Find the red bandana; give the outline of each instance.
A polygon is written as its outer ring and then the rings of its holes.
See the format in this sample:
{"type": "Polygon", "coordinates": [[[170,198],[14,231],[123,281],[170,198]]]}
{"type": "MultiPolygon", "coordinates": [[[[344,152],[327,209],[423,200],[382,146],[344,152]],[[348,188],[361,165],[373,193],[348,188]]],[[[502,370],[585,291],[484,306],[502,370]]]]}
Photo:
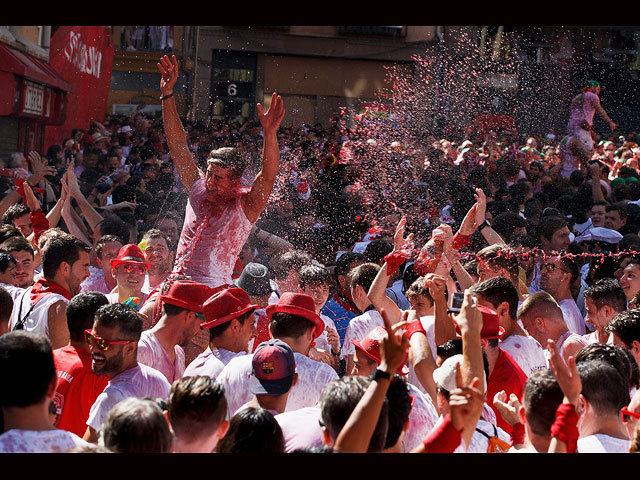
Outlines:
{"type": "Polygon", "coordinates": [[[71,300],[71,294],[65,289],[59,285],[53,282],[48,281],[44,278],[40,278],[34,284],[30,295],[30,299],[32,306],[35,306],[45,295],[53,293],[58,294],[64,296],[67,300],[71,300]]]}

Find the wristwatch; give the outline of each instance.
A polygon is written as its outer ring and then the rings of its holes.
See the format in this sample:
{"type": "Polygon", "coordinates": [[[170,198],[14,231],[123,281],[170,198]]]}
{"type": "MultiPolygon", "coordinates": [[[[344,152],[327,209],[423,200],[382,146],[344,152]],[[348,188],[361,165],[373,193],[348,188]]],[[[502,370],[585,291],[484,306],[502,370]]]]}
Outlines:
{"type": "Polygon", "coordinates": [[[389,373],[376,368],[374,372],[370,377],[373,381],[374,380],[382,379],[391,380],[392,374],[389,373]]]}
{"type": "Polygon", "coordinates": [[[482,231],[482,229],[486,227],[491,226],[489,222],[485,219],[478,227],[477,231],[482,231]]]}
{"type": "Polygon", "coordinates": [[[341,347],[337,353],[334,353],[333,348],[330,349],[332,355],[336,357],[339,357],[341,353],[341,347]]]}

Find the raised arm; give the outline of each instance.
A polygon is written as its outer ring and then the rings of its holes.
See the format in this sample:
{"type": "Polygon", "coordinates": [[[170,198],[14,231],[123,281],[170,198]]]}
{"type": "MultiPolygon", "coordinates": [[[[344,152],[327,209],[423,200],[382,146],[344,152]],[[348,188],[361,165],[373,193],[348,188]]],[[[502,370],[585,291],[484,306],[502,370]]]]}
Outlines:
{"type": "Polygon", "coordinates": [[[285,113],[282,98],[274,92],[268,110],[265,114],[262,104],[257,104],[258,117],[263,128],[263,138],[262,169],[257,175],[249,193],[242,200],[243,210],[248,220],[252,223],[256,221],[267,203],[275,182],[279,167],[279,149],[277,139],[277,131],[285,113]]]}
{"type": "Polygon", "coordinates": [[[384,308],[392,324],[398,323],[401,319],[402,313],[401,309],[386,295],[386,289],[390,278],[393,273],[404,260],[403,251],[412,241],[413,234],[411,234],[405,239],[404,234],[406,223],[406,217],[403,217],[397,225],[394,236],[394,243],[392,252],[388,256],[389,260],[385,262],[377,274],[368,291],[368,298],[377,310],[384,308]],[[388,264],[392,261],[392,265],[388,264]]]}
{"type": "Polygon", "coordinates": [[[186,135],[177,110],[173,93],[173,89],[177,80],[178,74],[178,64],[175,55],[172,55],[170,60],[165,54],[157,65],[162,75],[160,85],[160,90],[162,99],[162,114],[165,134],[171,157],[173,161],[180,179],[183,184],[187,189],[191,189],[192,184],[201,177],[200,172],[189,149],[186,135]]]}
{"type": "Polygon", "coordinates": [[[377,369],[390,374],[390,379],[380,378],[373,380],[356,406],[336,439],[334,446],[334,451],[340,453],[366,453],[372,436],[378,421],[380,414],[392,377],[399,367],[404,363],[409,344],[406,334],[401,329],[407,325],[403,322],[392,326],[383,308],[381,312],[387,332],[387,336],[381,340],[380,345],[381,362],[377,369]]]}
{"type": "Polygon", "coordinates": [[[104,219],[89,202],[80,189],[74,169],[74,165],[72,162],[65,173],[66,181],[66,185],[68,186],[69,190],[68,194],[77,202],[80,209],[91,230],[95,230],[98,224],[104,219]]]}

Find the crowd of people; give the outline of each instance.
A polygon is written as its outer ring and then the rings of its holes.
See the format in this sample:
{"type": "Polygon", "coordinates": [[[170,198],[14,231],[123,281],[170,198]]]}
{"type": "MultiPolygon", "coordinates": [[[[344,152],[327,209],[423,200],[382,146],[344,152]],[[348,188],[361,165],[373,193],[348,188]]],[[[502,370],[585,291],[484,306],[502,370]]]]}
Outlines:
{"type": "Polygon", "coordinates": [[[640,149],[635,132],[622,135],[599,103],[599,84],[591,80],[572,101],[567,135],[526,136],[512,127],[486,130],[473,126],[457,135],[394,138],[394,121],[362,115],[353,124],[339,111],[328,125],[284,127],[285,104],[277,94],[248,122],[192,122],[179,117],[173,93],[178,71],[175,57],[163,56],[159,63],[162,117],[152,118],[136,110],[131,116],[111,115],[42,152],[7,156],[0,174],[0,365],[0,452],[253,453],[376,453],[637,452],[640,448],[640,369],[640,149]],[[595,113],[609,125],[605,133],[592,130],[595,113]]]}

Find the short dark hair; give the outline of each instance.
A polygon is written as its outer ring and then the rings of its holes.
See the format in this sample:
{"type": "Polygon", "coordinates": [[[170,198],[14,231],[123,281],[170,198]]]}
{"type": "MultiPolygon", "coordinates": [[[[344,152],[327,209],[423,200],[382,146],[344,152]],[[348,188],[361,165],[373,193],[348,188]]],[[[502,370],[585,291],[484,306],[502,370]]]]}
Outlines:
{"type": "Polygon", "coordinates": [[[107,234],[100,237],[96,243],[95,248],[95,252],[98,258],[102,256],[102,251],[104,247],[107,243],[121,243],[123,246],[121,238],[115,235],[107,234]]]}
{"type": "Polygon", "coordinates": [[[541,218],[536,228],[536,230],[538,241],[540,241],[542,237],[550,241],[556,231],[565,227],[568,226],[567,220],[562,217],[553,215],[548,215],[541,218]]]}
{"type": "Polygon", "coordinates": [[[5,251],[2,249],[0,249],[0,272],[4,274],[6,272],[12,262],[15,266],[17,263],[15,259],[9,252],[5,251]]]}
{"type": "Polygon", "coordinates": [[[349,272],[349,265],[355,262],[359,262],[364,263],[367,261],[365,256],[363,254],[355,252],[346,252],[337,259],[335,263],[334,273],[336,276],[341,275],[347,275],[349,272]]]}
{"type": "Polygon", "coordinates": [[[377,264],[368,262],[358,266],[349,272],[348,276],[350,288],[354,288],[357,286],[361,286],[365,292],[368,292],[381,267],[377,264]]]}
{"type": "Polygon", "coordinates": [[[503,302],[507,302],[509,306],[509,315],[515,321],[517,317],[518,301],[518,293],[516,288],[511,281],[503,277],[494,277],[474,285],[471,290],[473,294],[479,294],[496,308],[503,302]]]}
{"type": "Polygon", "coordinates": [[[47,241],[42,251],[42,270],[43,274],[46,279],[53,279],[62,263],[65,262],[71,265],[77,261],[80,257],[80,251],[90,253],[91,248],[83,242],[75,237],[71,236],[62,236],[52,238],[47,241]]]}
{"type": "Polygon", "coordinates": [[[44,401],[51,383],[56,376],[56,372],[50,340],[47,336],[23,330],[7,332],[0,337],[0,381],[4,387],[0,391],[0,406],[11,407],[26,407],[38,404],[44,401]]]}
{"type": "MultiPolygon", "coordinates": [[[[367,377],[356,375],[354,376],[345,376],[328,384],[324,389],[319,400],[321,420],[328,432],[330,437],[335,441],[372,380],[367,377]]],[[[369,444],[368,453],[378,453],[383,450],[387,435],[389,419],[388,414],[388,400],[386,396],[383,405],[376,427],[369,444]]]]}
{"type": "Polygon", "coordinates": [[[231,174],[233,178],[240,178],[244,172],[247,165],[248,158],[241,152],[235,148],[231,147],[224,147],[215,149],[210,152],[207,159],[207,166],[210,164],[231,170],[231,174]]]}
{"type": "Polygon", "coordinates": [[[127,201],[128,202],[134,202],[136,198],[136,190],[134,187],[127,185],[117,185],[112,192],[112,200],[114,204],[115,204],[127,201]]]}
{"type": "Polygon", "coordinates": [[[611,278],[605,278],[596,281],[584,291],[584,298],[590,298],[599,310],[606,305],[610,306],[614,311],[619,312],[626,310],[627,306],[627,300],[624,291],[617,281],[611,278]]]}
{"type": "Polygon", "coordinates": [[[312,257],[306,252],[299,250],[291,250],[286,252],[285,252],[273,259],[270,263],[274,278],[277,279],[285,278],[291,269],[294,269],[297,273],[304,265],[312,263],[312,257]]]}
{"type": "Polygon", "coordinates": [[[161,409],[155,400],[147,398],[129,397],[119,402],[109,411],[101,428],[101,433],[104,446],[114,452],[121,453],[171,453],[171,432],[168,424],[161,409]]]}
{"type": "Polygon", "coordinates": [[[0,245],[1,245],[10,238],[15,237],[22,237],[21,232],[15,227],[11,224],[2,224],[0,227],[0,245]]]}
{"type": "Polygon", "coordinates": [[[103,293],[95,291],[82,292],[74,296],[67,305],[66,310],[66,317],[71,339],[75,341],[82,341],[84,337],[84,331],[92,328],[97,310],[104,305],[108,305],[109,301],[103,293]]]}
{"type": "Polygon", "coordinates": [[[118,303],[101,306],[96,312],[95,322],[107,328],[117,328],[123,337],[122,340],[128,340],[139,341],[140,339],[143,327],[143,316],[131,307],[118,303]]]}
{"type": "Polygon", "coordinates": [[[26,215],[30,214],[31,210],[26,205],[21,203],[16,203],[18,204],[11,205],[5,212],[2,217],[3,224],[13,225],[13,221],[18,218],[26,215]]]}
{"type": "Polygon", "coordinates": [[[550,368],[545,368],[533,372],[528,378],[524,386],[523,401],[527,423],[534,434],[545,436],[549,435],[551,427],[555,421],[557,408],[563,402],[564,394],[550,368]]]}
{"type": "Polygon", "coordinates": [[[492,228],[504,238],[508,242],[513,236],[516,229],[526,227],[527,224],[525,218],[514,212],[504,212],[494,217],[491,224],[492,228]]]}
{"type": "Polygon", "coordinates": [[[426,297],[433,305],[434,301],[430,293],[429,288],[425,284],[425,277],[418,277],[410,286],[405,293],[406,298],[411,302],[411,299],[420,295],[426,297]]]}
{"type": "Polygon", "coordinates": [[[385,239],[376,239],[368,243],[364,251],[364,255],[368,262],[379,263],[383,260],[385,256],[393,251],[393,244],[385,239]]]}
{"type": "Polygon", "coordinates": [[[25,237],[21,236],[12,236],[3,243],[2,250],[10,253],[20,251],[25,251],[29,252],[32,257],[34,256],[34,250],[31,244],[25,237]]]}
{"type": "Polygon", "coordinates": [[[99,221],[100,235],[114,235],[118,237],[123,245],[129,244],[130,233],[130,229],[126,222],[125,222],[116,215],[110,215],[100,222],[99,221]]]}
{"type": "Polygon", "coordinates": [[[304,288],[309,285],[318,285],[322,284],[331,285],[331,276],[328,270],[322,265],[314,263],[310,263],[301,267],[298,273],[298,283],[301,288],[304,288]]]}
{"type": "Polygon", "coordinates": [[[621,219],[626,219],[628,216],[628,212],[626,204],[619,202],[621,203],[609,204],[605,206],[605,211],[608,212],[615,211],[619,212],[619,215],[621,219]]]}
{"type": "Polygon", "coordinates": [[[216,453],[261,453],[265,454],[278,453],[284,453],[284,438],[282,430],[279,424],[271,413],[263,408],[247,407],[238,411],[231,417],[228,430],[224,437],[220,439],[216,447],[216,453]]]}
{"type": "Polygon", "coordinates": [[[618,338],[629,348],[631,348],[633,341],[640,341],[640,309],[633,309],[631,310],[625,310],[616,314],[606,328],[605,331],[609,333],[615,333],[618,338]]]}
{"type": "Polygon", "coordinates": [[[173,246],[171,240],[165,233],[158,229],[153,228],[146,231],[141,239],[151,240],[149,239],[163,239],[166,243],[168,250],[172,252],[173,246]]]}
{"type": "Polygon", "coordinates": [[[625,388],[629,391],[632,385],[637,381],[634,366],[636,362],[634,358],[630,358],[627,349],[618,345],[594,343],[586,346],[576,355],[576,364],[592,361],[602,361],[609,364],[615,368],[621,375],[625,384],[625,388]]]}
{"type": "Polygon", "coordinates": [[[206,435],[220,426],[225,419],[227,410],[227,404],[224,386],[209,376],[192,376],[178,379],[172,385],[167,404],[168,418],[175,433],[179,437],[197,438],[202,435],[206,435]]]}
{"type": "Polygon", "coordinates": [[[617,370],[609,363],[599,360],[591,360],[593,361],[580,362],[576,365],[579,376],[582,383],[582,395],[589,401],[596,415],[618,416],[621,408],[629,403],[630,397],[628,384],[617,370]]]}
{"type": "Polygon", "coordinates": [[[281,338],[286,337],[299,338],[303,336],[310,328],[315,326],[312,322],[301,316],[283,312],[276,312],[272,314],[269,325],[269,330],[274,338],[281,338]]]}

